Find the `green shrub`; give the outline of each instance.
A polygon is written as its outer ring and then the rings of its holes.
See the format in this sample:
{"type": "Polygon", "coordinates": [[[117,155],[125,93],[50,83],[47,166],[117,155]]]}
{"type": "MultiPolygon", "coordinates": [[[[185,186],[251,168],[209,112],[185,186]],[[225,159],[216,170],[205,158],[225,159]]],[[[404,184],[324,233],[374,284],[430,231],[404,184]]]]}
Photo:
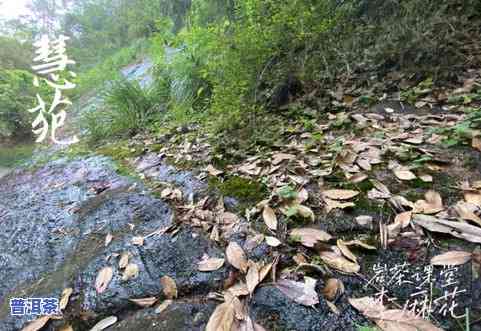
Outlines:
{"type": "Polygon", "coordinates": [[[5,139],[27,138],[31,137],[31,126],[34,116],[28,112],[28,109],[34,108],[36,104],[35,91],[33,84],[33,75],[23,70],[4,70],[0,69],[0,140],[5,139]]]}
{"type": "Polygon", "coordinates": [[[82,122],[90,137],[89,141],[97,141],[116,136],[132,136],[147,129],[154,118],[158,118],[161,109],[158,105],[159,95],[155,89],[143,89],[137,81],[132,82],[125,80],[119,80],[112,83],[111,87],[105,90],[102,97],[104,101],[103,109],[91,111],[87,111],[83,116],[82,122]]]}

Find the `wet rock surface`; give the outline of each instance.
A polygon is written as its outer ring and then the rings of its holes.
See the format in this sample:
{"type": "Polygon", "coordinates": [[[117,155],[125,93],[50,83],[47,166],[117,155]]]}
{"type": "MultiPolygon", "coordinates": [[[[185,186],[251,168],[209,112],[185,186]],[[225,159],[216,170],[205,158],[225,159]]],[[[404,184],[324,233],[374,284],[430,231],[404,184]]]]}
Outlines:
{"type": "Polygon", "coordinates": [[[253,317],[268,330],[294,330],[303,331],[326,330],[357,330],[356,324],[362,325],[366,325],[368,321],[345,302],[339,304],[340,314],[338,315],[331,311],[323,299],[315,308],[303,306],[294,302],[288,298],[278,289],[272,286],[266,286],[258,289],[252,301],[251,309],[253,317]]]}
{"type": "Polygon", "coordinates": [[[72,287],[74,291],[66,315],[75,320],[83,313],[92,316],[78,329],[85,329],[102,316],[117,313],[121,314],[132,306],[128,299],[155,296],[162,298],[161,276],[167,275],[175,279],[180,296],[206,293],[219,288],[226,275],[224,269],[214,272],[204,273],[197,271],[197,264],[204,254],[221,257],[223,253],[202,235],[187,228],[179,228],[175,235],[161,231],[173,226],[174,212],[169,205],[146,192],[140,184],[116,174],[109,160],[102,157],[92,157],[82,160],[71,161],[64,159],[54,161],[35,171],[19,171],[3,179],[0,184],[0,265],[2,269],[0,276],[0,297],[4,298],[0,310],[0,330],[18,330],[27,322],[26,318],[10,317],[9,299],[13,297],[60,297],[63,288],[72,287]],[[123,253],[129,253],[129,263],[137,264],[139,271],[138,276],[125,280],[118,265],[119,256],[123,253]],[[95,288],[95,280],[99,271],[108,266],[113,268],[113,278],[105,292],[98,294],[95,288]],[[135,236],[146,237],[142,245],[133,245],[132,240],[135,236]],[[106,245],[105,237],[112,234],[112,241],[106,245]]]}

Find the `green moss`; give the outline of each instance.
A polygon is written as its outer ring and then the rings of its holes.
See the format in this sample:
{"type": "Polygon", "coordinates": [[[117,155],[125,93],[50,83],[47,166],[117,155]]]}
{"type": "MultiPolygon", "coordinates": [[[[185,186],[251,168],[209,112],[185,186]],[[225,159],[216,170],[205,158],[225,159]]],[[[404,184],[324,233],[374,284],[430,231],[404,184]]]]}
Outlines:
{"type": "Polygon", "coordinates": [[[236,176],[228,179],[222,182],[217,178],[213,178],[209,180],[209,186],[211,189],[218,190],[222,195],[232,197],[238,200],[243,208],[254,204],[266,198],[268,194],[267,187],[263,184],[255,181],[240,177],[236,176]]]}
{"type": "Polygon", "coordinates": [[[392,213],[392,211],[387,202],[385,203],[379,203],[369,199],[363,195],[359,195],[357,199],[353,202],[355,202],[355,209],[364,213],[370,213],[377,214],[381,213],[384,215],[388,215],[392,213]]]}
{"type": "Polygon", "coordinates": [[[128,141],[122,141],[117,143],[111,144],[101,147],[96,150],[96,153],[106,156],[118,161],[139,156],[144,152],[144,147],[136,145],[138,146],[128,147],[128,141]]]}

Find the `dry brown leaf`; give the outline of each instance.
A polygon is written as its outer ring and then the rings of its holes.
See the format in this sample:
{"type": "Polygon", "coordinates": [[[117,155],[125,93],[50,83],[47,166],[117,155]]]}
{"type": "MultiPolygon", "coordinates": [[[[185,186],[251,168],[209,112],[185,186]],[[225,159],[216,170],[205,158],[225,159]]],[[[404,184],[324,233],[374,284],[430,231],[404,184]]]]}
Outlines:
{"type": "Polygon", "coordinates": [[[37,331],[42,329],[47,323],[51,318],[51,316],[43,316],[33,321],[21,330],[23,331],[37,331]]]}
{"type": "Polygon", "coordinates": [[[212,176],[216,177],[222,174],[224,172],[222,171],[217,169],[212,165],[208,165],[206,169],[207,172],[212,176]]]}
{"type": "Polygon", "coordinates": [[[133,245],[142,246],[144,245],[144,238],[140,236],[137,236],[132,238],[132,243],[133,245]]]}
{"type": "Polygon", "coordinates": [[[369,176],[364,173],[359,173],[355,174],[349,178],[348,178],[351,183],[359,183],[367,179],[368,177],[369,176]]]}
{"type": "Polygon", "coordinates": [[[389,310],[373,298],[367,297],[361,298],[349,298],[348,300],[350,304],[364,315],[374,321],[383,331],[442,331],[430,322],[405,310],[393,309],[389,310]]]}
{"type": "Polygon", "coordinates": [[[277,225],[278,223],[276,215],[273,209],[267,205],[266,205],[263,210],[263,219],[268,228],[275,231],[277,229],[277,225]]]}
{"type": "Polygon", "coordinates": [[[123,252],[121,255],[119,262],[119,267],[120,269],[124,269],[128,264],[129,262],[130,254],[127,252],[123,252]]]}
{"type": "Polygon", "coordinates": [[[472,147],[478,150],[479,151],[481,151],[481,137],[477,136],[476,136],[472,138],[472,147]]]}
{"type": "Polygon", "coordinates": [[[412,212],[410,211],[406,212],[404,212],[396,215],[394,221],[395,224],[400,224],[400,227],[403,228],[407,227],[410,223],[412,215],[412,212]]]}
{"type": "Polygon", "coordinates": [[[268,263],[260,268],[259,275],[259,282],[262,282],[269,273],[271,270],[274,263],[275,262],[270,262],[272,263],[268,263]]]}
{"type": "Polygon", "coordinates": [[[155,313],[159,314],[163,312],[169,305],[173,303],[173,300],[164,300],[160,305],[156,307],[155,312],[155,313]]]}
{"type": "Polygon", "coordinates": [[[226,256],[229,263],[236,268],[244,273],[247,271],[248,266],[248,262],[246,258],[246,256],[242,248],[235,242],[230,242],[226,250],[226,256]]]}
{"type": "Polygon", "coordinates": [[[72,326],[70,325],[65,325],[67,326],[63,326],[59,331],[74,331],[72,326]]]}
{"type": "Polygon", "coordinates": [[[332,301],[340,294],[344,293],[345,288],[343,283],[340,279],[331,278],[326,281],[326,284],[322,292],[324,296],[328,301],[332,301]]]}
{"type": "Polygon", "coordinates": [[[299,215],[303,217],[303,218],[307,218],[312,222],[316,221],[315,220],[315,216],[313,212],[309,207],[302,205],[297,205],[296,207],[299,215]]]}
{"type": "Polygon", "coordinates": [[[373,222],[373,217],[368,215],[362,215],[355,218],[356,223],[363,226],[371,226],[373,222]]]}
{"type": "Polygon", "coordinates": [[[422,174],[424,175],[419,175],[419,178],[424,182],[433,182],[433,178],[432,176],[427,174],[422,174]]]}
{"type": "Polygon", "coordinates": [[[309,247],[313,247],[319,241],[325,242],[331,240],[332,236],[326,232],[318,229],[308,228],[299,228],[291,230],[290,235],[295,240],[299,240],[304,246],[309,247]]]}
{"type": "Polygon", "coordinates": [[[355,273],[359,272],[360,268],[359,264],[352,262],[348,260],[342,256],[330,251],[324,251],[320,253],[320,257],[324,263],[333,268],[343,272],[350,273],[355,273]]]}
{"type": "Polygon", "coordinates": [[[470,242],[481,243],[481,230],[478,226],[474,226],[466,223],[443,220],[428,215],[416,214],[413,218],[413,222],[418,225],[430,231],[451,234],[452,236],[470,241],[470,242]]]}
{"type": "Polygon", "coordinates": [[[249,289],[248,289],[246,284],[242,282],[238,282],[227,290],[231,295],[236,297],[249,295],[249,289]]]}
{"type": "Polygon", "coordinates": [[[175,299],[177,296],[177,287],[174,279],[166,275],[160,279],[160,282],[163,288],[163,292],[167,299],[175,299]]]}
{"type": "Polygon", "coordinates": [[[481,207],[481,193],[477,191],[468,191],[464,192],[464,197],[466,201],[467,202],[475,205],[479,207],[481,207]]]}
{"type": "Polygon", "coordinates": [[[128,280],[137,278],[139,274],[139,269],[138,265],[133,263],[129,263],[126,267],[123,273],[122,278],[123,281],[127,281],[128,280]]]}
{"type": "Polygon", "coordinates": [[[267,244],[268,245],[272,247],[277,247],[282,244],[281,243],[276,237],[268,236],[267,237],[266,235],[265,240],[267,244]]]}
{"type": "Polygon", "coordinates": [[[277,165],[286,160],[293,160],[296,158],[295,155],[284,153],[278,153],[273,155],[272,162],[273,165],[277,165]]]}
{"type": "Polygon", "coordinates": [[[470,260],[471,260],[472,254],[473,253],[462,251],[451,251],[435,256],[431,259],[431,265],[452,266],[460,265],[464,264],[470,260]]]}
{"type": "Polygon", "coordinates": [[[326,198],[324,198],[325,206],[325,212],[328,213],[332,210],[335,209],[343,209],[351,207],[353,207],[356,205],[352,202],[342,202],[333,200],[326,198]]]}
{"type": "Polygon", "coordinates": [[[462,219],[467,220],[469,220],[477,223],[481,226],[481,218],[475,214],[475,210],[477,210],[477,209],[476,205],[461,201],[457,201],[459,202],[454,206],[454,209],[462,219]]]}
{"type": "Polygon", "coordinates": [[[224,302],[216,307],[207,324],[205,331],[231,331],[232,326],[234,321],[235,313],[234,305],[230,302],[224,302]]]}
{"type": "Polygon", "coordinates": [[[296,302],[306,306],[311,306],[319,303],[319,299],[317,294],[315,290],[316,280],[308,277],[304,277],[305,282],[303,283],[285,279],[281,279],[276,283],[276,287],[281,291],[288,297],[296,302]]]}
{"type": "Polygon", "coordinates": [[[104,267],[104,268],[100,270],[96,278],[95,286],[96,288],[97,293],[103,293],[107,288],[113,276],[113,269],[110,267],[104,267]]]}
{"type": "Polygon", "coordinates": [[[403,167],[399,167],[394,169],[393,170],[393,171],[396,177],[401,180],[408,181],[413,180],[417,178],[415,174],[410,171],[410,170],[402,168],[403,167]]]}
{"type": "Polygon", "coordinates": [[[260,281],[260,269],[258,264],[252,261],[249,261],[249,269],[246,276],[246,283],[249,293],[252,294],[259,283],[260,281]]]}
{"type": "Polygon", "coordinates": [[[349,246],[354,245],[362,247],[366,249],[372,250],[376,250],[376,247],[365,243],[359,240],[353,240],[349,241],[343,243],[347,246],[349,246]]]}
{"type": "Polygon", "coordinates": [[[94,326],[90,331],[101,331],[107,328],[116,323],[118,319],[117,318],[116,316],[112,316],[105,318],[100,321],[96,324],[94,326]]]}
{"type": "Polygon", "coordinates": [[[415,203],[415,207],[414,208],[416,212],[420,212],[426,214],[434,214],[444,210],[442,199],[440,195],[440,194],[435,191],[431,190],[430,190],[425,193],[425,200],[420,200],[415,203]]]}
{"type": "Polygon", "coordinates": [[[338,239],[336,245],[337,243],[337,246],[343,255],[352,261],[356,263],[357,263],[357,258],[351,251],[342,239],[338,239]]]}
{"type": "Polygon", "coordinates": [[[113,238],[113,235],[110,233],[109,232],[106,236],[105,241],[105,247],[107,247],[109,245],[113,238]]]}
{"type": "Polygon", "coordinates": [[[67,288],[62,291],[62,293],[61,298],[59,304],[59,308],[60,310],[64,310],[67,307],[69,300],[70,297],[73,292],[73,289],[71,288],[67,288]]]}
{"type": "Polygon", "coordinates": [[[209,258],[204,260],[203,260],[198,263],[198,270],[201,271],[205,272],[217,270],[221,268],[224,264],[225,260],[224,258],[209,258]]]}
{"type": "Polygon", "coordinates": [[[358,191],[350,190],[334,189],[332,190],[327,190],[322,192],[323,196],[333,200],[347,200],[352,198],[358,195],[359,193],[358,191]]]}
{"type": "Polygon", "coordinates": [[[149,307],[156,303],[158,299],[155,297],[148,297],[148,298],[130,299],[128,300],[136,304],[141,307],[149,307]]]}

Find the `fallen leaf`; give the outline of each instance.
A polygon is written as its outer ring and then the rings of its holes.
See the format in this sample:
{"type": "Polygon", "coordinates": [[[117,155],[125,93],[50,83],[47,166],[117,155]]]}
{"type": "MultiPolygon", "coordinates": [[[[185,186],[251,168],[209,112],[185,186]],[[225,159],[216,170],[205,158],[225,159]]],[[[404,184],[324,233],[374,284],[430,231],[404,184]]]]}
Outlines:
{"type": "Polygon", "coordinates": [[[112,316],[105,318],[100,321],[96,324],[94,326],[90,331],[100,331],[105,329],[116,323],[118,319],[117,318],[116,316],[112,316]]]}
{"type": "Polygon", "coordinates": [[[319,241],[325,242],[330,240],[333,237],[329,234],[321,230],[310,228],[299,228],[291,230],[290,235],[293,239],[301,242],[303,246],[309,247],[313,247],[319,241]]]}
{"type": "Polygon", "coordinates": [[[473,254],[468,252],[462,251],[450,251],[436,256],[431,259],[431,265],[452,266],[460,265],[464,264],[470,260],[471,260],[472,255],[473,254]]]}
{"type": "Polygon", "coordinates": [[[246,258],[246,256],[242,248],[235,242],[230,242],[226,250],[226,256],[229,263],[236,268],[241,271],[245,273],[247,270],[248,266],[248,262],[246,258]]]}
{"type": "Polygon", "coordinates": [[[155,297],[148,297],[148,298],[130,299],[128,300],[136,304],[141,307],[149,307],[156,303],[158,299],[155,297]]]}
{"type": "Polygon", "coordinates": [[[37,331],[42,329],[47,323],[51,318],[51,316],[43,316],[33,321],[21,330],[23,331],[37,331]]]}
{"type": "Polygon", "coordinates": [[[322,251],[319,255],[323,262],[329,266],[340,271],[348,273],[355,273],[359,272],[360,268],[359,264],[352,262],[348,260],[344,257],[334,252],[328,251],[322,251]]]}
{"type": "Polygon", "coordinates": [[[72,326],[71,325],[67,325],[63,327],[58,331],[74,331],[72,326]]]}
{"type": "Polygon", "coordinates": [[[343,240],[339,239],[338,238],[336,245],[337,243],[337,246],[340,250],[343,255],[352,261],[356,263],[357,263],[357,258],[350,250],[343,240]]]}
{"type": "Polygon", "coordinates": [[[155,309],[155,313],[159,314],[163,312],[169,305],[173,303],[173,300],[165,300],[155,309]]]}
{"type": "Polygon", "coordinates": [[[177,287],[174,279],[166,275],[160,279],[160,282],[163,288],[163,292],[167,299],[175,299],[177,296],[177,287]]]}
{"type": "Polygon", "coordinates": [[[475,222],[480,225],[481,225],[481,218],[475,214],[475,210],[477,210],[478,209],[476,205],[461,201],[457,201],[459,202],[454,206],[454,209],[462,219],[467,220],[469,220],[475,222]]]}
{"type": "Polygon", "coordinates": [[[303,283],[285,279],[282,279],[277,282],[275,286],[288,297],[298,303],[307,306],[311,306],[319,303],[319,299],[317,294],[315,290],[316,280],[308,277],[304,277],[305,282],[303,283]]]}
{"type": "Polygon", "coordinates": [[[332,210],[335,209],[343,209],[351,207],[353,207],[356,205],[352,202],[342,202],[334,200],[328,199],[329,198],[324,198],[325,206],[325,212],[328,213],[332,210]]]}
{"type": "Polygon", "coordinates": [[[61,298],[59,304],[59,309],[62,310],[66,308],[68,304],[69,300],[70,297],[73,292],[73,289],[71,288],[67,288],[62,291],[62,293],[61,298]]]}
{"type": "Polygon", "coordinates": [[[203,260],[198,263],[198,270],[201,271],[205,272],[217,270],[221,268],[224,264],[225,260],[224,258],[209,258],[204,260],[203,260]]]}
{"type": "Polygon", "coordinates": [[[424,182],[433,182],[433,178],[432,176],[427,174],[422,174],[424,175],[419,175],[419,178],[424,182]]]}
{"type": "Polygon", "coordinates": [[[359,240],[352,240],[350,241],[344,242],[345,245],[348,246],[354,245],[362,247],[366,249],[372,250],[376,250],[376,247],[371,245],[369,245],[359,240]]]}
{"type": "Polygon", "coordinates": [[[322,192],[323,196],[333,200],[347,200],[352,198],[358,195],[359,193],[358,191],[350,190],[334,189],[332,190],[327,190],[322,192]]]}
{"type": "Polygon", "coordinates": [[[263,210],[263,219],[268,228],[275,231],[277,228],[277,224],[278,224],[276,215],[273,209],[267,205],[266,205],[263,210]]]}
{"type": "Polygon", "coordinates": [[[228,288],[228,290],[232,295],[236,297],[249,295],[249,289],[248,289],[246,284],[240,281],[234,285],[228,288]]]}
{"type": "Polygon", "coordinates": [[[259,283],[260,281],[259,267],[257,263],[250,261],[249,262],[249,269],[246,276],[246,283],[249,293],[252,294],[259,283]]]}
{"type": "Polygon", "coordinates": [[[232,327],[234,321],[235,313],[234,305],[230,302],[224,302],[216,307],[207,324],[205,331],[230,331],[232,327]]]}
{"type": "Polygon", "coordinates": [[[272,163],[273,165],[277,165],[286,160],[293,160],[296,158],[295,155],[283,153],[278,153],[273,155],[272,163]]]}
{"type": "Polygon", "coordinates": [[[407,227],[410,223],[412,215],[412,212],[408,211],[409,212],[404,212],[396,215],[393,223],[400,224],[400,227],[403,228],[407,227]]]}
{"type": "Polygon", "coordinates": [[[123,252],[119,260],[119,267],[120,269],[124,269],[128,264],[130,255],[128,252],[123,252]]]}
{"type": "Polygon", "coordinates": [[[431,190],[430,190],[425,193],[425,200],[420,200],[416,202],[414,208],[416,212],[421,212],[425,214],[434,214],[444,210],[441,195],[435,191],[431,190]]]}
{"type": "Polygon", "coordinates": [[[468,241],[477,243],[481,243],[481,230],[478,226],[474,226],[466,223],[443,220],[428,215],[416,214],[413,218],[414,224],[418,225],[430,231],[450,234],[455,237],[467,240],[468,241]]]}
{"type": "Polygon", "coordinates": [[[376,322],[377,326],[386,331],[442,331],[441,329],[436,327],[432,323],[417,316],[408,311],[397,309],[391,309],[389,310],[373,298],[367,297],[361,298],[349,298],[348,300],[350,304],[364,315],[376,322]]]}
{"type": "Polygon", "coordinates": [[[107,247],[109,245],[113,238],[113,235],[110,233],[109,232],[106,236],[105,241],[105,247],[107,247]]]}
{"type": "Polygon", "coordinates": [[[268,245],[272,247],[277,247],[282,244],[281,243],[276,237],[268,236],[267,237],[266,235],[265,240],[267,244],[268,245]]]}
{"type": "Polygon", "coordinates": [[[417,178],[414,173],[413,174],[410,170],[400,167],[398,168],[393,169],[393,171],[396,177],[401,180],[408,181],[413,180],[417,178]]]}
{"type": "Polygon", "coordinates": [[[481,193],[476,191],[475,192],[471,191],[468,191],[464,192],[464,197],[466,201],[467,202],[473,204],[479,207],[481,207],[481,193]]]}
{"type": "Polygon", "coordinates": [[[139,246],[143,246],[144,242],[144,238],[139,236],[137,236],[132,238],[132,244],[135,245],[139,246]]]}
{"type": "Polygon", "coordinates": [[[298,214],[304,218],[308,218],[311,222],[314,222],[315,220],[315,216],[313,212],[309,207],[302,205],[298,205],[297,208],[298,214]]]}
{"type": "Polygon", "coordinates": [[[124,271],[122,276],[122,280],[125,281],[132,279],[134,279],[138,277],[139,271],[138,265],[133,263],[129,263],[126,267],[124,271]]]}
{"type": "Polygon", "coordinates": [[[478,150],[479,151],[481,151],[481,137],[477,136],[476,136],[472,138],[472,147],[478,150]]]}
{"type": "Polygon", "coordinates": [[[362,226],[371,226],[373,221],[373,217],[368,215],[362,215],[355,218],[356,223],[357,223],[362,226]]]}
{"type": "Polygon", "coordinates": [[[212,165],[208,165],[206,169],[208,173],[212,176],[216,177],[222,174],[224,172],[222,171],[217,169],[212,165]]]}
{"type": "Polygon", "coordinates": [[[344,293],[345,288],[343,283],[340,279],[331,278],[326,281],[326,284],[322,292],[325,298],[330,301],[334,301],[334,300],[337,296],[338,295],[344,293]]]}
{"type": "Polygon", "coordinates": [[[96,278],[96,280],[95,285],[97,293],[103,293],[107,288],[113,276],[113,269],[110,267],[104,267],[104,268],[100,270],[96,278]]]}

